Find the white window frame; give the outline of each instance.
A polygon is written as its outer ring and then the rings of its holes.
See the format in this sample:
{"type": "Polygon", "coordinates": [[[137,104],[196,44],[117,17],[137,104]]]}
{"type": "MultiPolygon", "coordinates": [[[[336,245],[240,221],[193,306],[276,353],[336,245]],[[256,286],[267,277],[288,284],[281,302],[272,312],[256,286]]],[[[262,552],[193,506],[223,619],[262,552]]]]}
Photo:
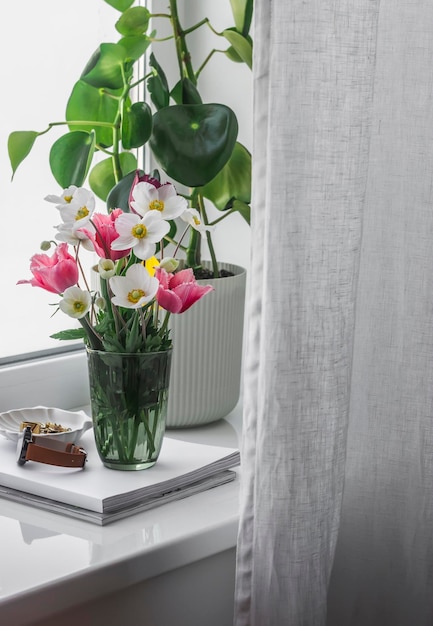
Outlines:
{"type": "Polygon", "coordinates": [[[36,406],[51,406],[64,409],[72,409],[89,405],[89,388],[86,355],[85,349],[81,349],[58,354],[42,356],[18,363],[0,366],[0,412],[4,412],[12,409],[36,406]]]}

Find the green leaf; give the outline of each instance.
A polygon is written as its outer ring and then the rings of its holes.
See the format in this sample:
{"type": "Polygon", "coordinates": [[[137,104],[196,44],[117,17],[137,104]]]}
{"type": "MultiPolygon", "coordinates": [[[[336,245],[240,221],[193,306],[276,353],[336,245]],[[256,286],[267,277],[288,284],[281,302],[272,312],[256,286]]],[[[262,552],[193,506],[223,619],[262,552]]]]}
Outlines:
{"type": "Polygon", "coordinates": [[[134,311],[135,314],[133,318],[133,322],[131,327],[126,337],[125,344],[125,351],[131,353],[136,352],[139,346],[143,339],[140,330],[140,319],[138,311],[134,311]]]}
{"type": "Polygon", "coordinates": [[[168,106],[170,97],[168,83],[165,75],[162,69],[158,63],[153,53],[150,56],[149,64],[152,69],[153,75],[147,80],[147,87],[153,103],[158,110],[168,106]]]}
{"type": "Polygon", "coordinates": [[[62,188],[66,188],[71,185],[82,186],[87,175],[93,157],[95,146],[95,132],[88,133],[83,131],[74,131],[62,136],[52,145],[49,156],[49,161],[52,173],[57,182],[62,188]]]}
{"type": "MultiPolygon", "coordinates": [[[[116,184],[112,158],[110,157],[96,164],[92,169],[89,176],[89,184],[92,190],[98,197],[105,202],[110,192],[116,184]]],[[[129,152],[122,152],[119,156],[122,174],[122,177],[128,173],[137,169],[137,161],[135,155],[129,152]]]]}
{"type": "Polygon", "coordinates": [[[127,9],[121,16],[114,26],[120,34],[124,36],[131,36],[140,35],[146,32],[149,24],[150,14],[149,10],[147,8],[140,6],[136,6],[127,9]]]}
{"type": "Polygon", "coordinates": [[[127,59],[125,50],[120,44],[108,43],[102,43],[92,56],[81,75],[82,80],[97,88],[119,89],[124,86],[125,82],[123,70],[127,59]]]}
{"type": "Polygon", "coordinates": [[[201,189],[202,194],[211,201],[220,210],[225,210],[231,208],[235,199],[247,204],[251,202],[251,156],[247,149],[240,143],[236,143],[234,149],[230,158],[224,167],[216,176],[216,177],[201,189]]]}
{"type": "MultiPolygon", "coordinates": [[[[101,122],[113,124],[118,113],[118,105],[116,100],[109,94],[103,90],[96,88],[80,79],[74,86],[66,108],[66,117],[67,121],[84,121],[101,122]]],[[[82,130],[88,132],[94,130],[96,134],[96,142],[105,147],[110,147],[113,143],[113,129],[108,127],[101,127],[96,124],[83,124],[70,126],[70,130],[82,130]]]]}
{"type": "Polygon", "coordinates": [[[250,217],[251,209],[249,205],[245,203],[238,200],[234,200],[232,208],[240,213],[247,223],[250,225],[250,217]]]}
{"type": "MultiPolygon", "coordinates": [[[[141,58],[151,44],[151,38],[145,35],[139,35],[137,36],[127,36],[120,39],[118,43],[124,48],[126,53],[126,57],[131,59],[135,61],[141,58]]],[[[152,36],[156,33],[154,32],[150,35],[152,36]]]]}
{"type": "Polygon", "coordinates": [[[238,54],[233,47],[234,46],[231,46],[225,50],[225,54],[230,61],[238,63],[243,63],[244,61],[243,60],[238,54]]]}
{"type": "Polygon", "coordinates": [[[253,0],[230,0],[231,7],[235,22],[236,30],[240,33],[245,36],[248,34],[251,24],[253,12],[253,0]]]}
{"type": "Polygon", "coordinates": [[[39,133],[35,131],[14,131],[9,135],[8,142],[8,152],[10,161],[12,168],[12,179],[18,167],[30,152],[39,133]]]}
{"type": "Polygon", "coordinates": [[[133,4],[134,0],[104,0],[105,2],[114,8],[120,11],[120,12],[124,12],[127,9],[133,4]]]}
{"type": "Polygon", "coordinates": [[[200,95],[195,85],[189,78],[185,77],[179,81],[172,90],[170,94],[174,101],[178,104],[201,104],[202,100],[200,95]]]}
{"type": "Polygon", "coordinates": [[[227,39],[238,55],[248,66],[252,70],[252,45],[251,40],[232,29],[225,29],[222,34],[227,39]]]}
{"type": "Polygon", "coordinates": [[[49,336],[54,339],[64,340],[68,340],[85,339],[87,336],[86,331],[82,328],[77,328],[75,329],[71,329],[57,332],[49,336]]]}
{"type": "Polygon", "coordinates": [[[197,105],[175,105],[164,108],[154,114],[152,134],[149,143],[155,157],[164,171],[175,180],[190,187],[197,187],[205,185],[214,178],[227,162],[231,155],[236,142],[238,127],[236,116],[230,108],[221,104],[201,104],[197,105]]]}
{"type": "MultiPolygon", "coordinates": [[[[135,171],[131,171],[122,178],[111,190],[107,197],[106,203],[108,212],[110,212],[116,208],[121,208],[125,212],[129,212],[129,195],[135,175],[135,171]]],[[[145,173],[141,170],[138,171],[140,176],[145,173]]]]}
{"type": "Polygon", "coordinates": [[[148,140],[150,136],[152,128],[152,113],[148,104],[144,102],[137,102],[131,105],[125,103],[123,111],[121,133],[123,147],[127,150],[143,146],[148,140]]]}

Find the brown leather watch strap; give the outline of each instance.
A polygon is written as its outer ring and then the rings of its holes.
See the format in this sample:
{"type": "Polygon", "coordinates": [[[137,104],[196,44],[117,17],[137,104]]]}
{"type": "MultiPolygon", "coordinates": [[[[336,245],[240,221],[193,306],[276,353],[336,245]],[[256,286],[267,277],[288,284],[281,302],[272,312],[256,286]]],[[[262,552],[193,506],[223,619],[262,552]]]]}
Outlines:
{"type": "Polygon", "coordinates": [[[64,467],[75,467],[80,468],[84,467],[87,455],[85,451],[81,448],[72,443],[66,443],[50,437],[38,436],[33,436],[27,447],[25,455],[25,461],[29,460],[52,465],[64,467]]]}

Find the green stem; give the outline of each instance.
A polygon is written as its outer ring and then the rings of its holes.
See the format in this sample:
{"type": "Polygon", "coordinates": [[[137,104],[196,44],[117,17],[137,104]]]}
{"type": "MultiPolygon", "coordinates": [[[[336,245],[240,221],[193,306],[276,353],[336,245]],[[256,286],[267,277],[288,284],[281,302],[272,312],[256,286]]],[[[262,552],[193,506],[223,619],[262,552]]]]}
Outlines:
{"type": "Polygon", "coordinates": [[[167,330],[168,324],[170,317],[171,313],[168,311],[166,311],[166,314],[162,324],[159,331],[160,337],[163,337],[167,330]]]}
{"type": "Polygon", "coordinates": [[[184,35],[190,34],[205,24],[208,24],[210,27],[212,31],[213,29],[211,25],[210,26],[209,20],[208,18],[204,18],[199,22],[183,31],[184,35]]]}
{"type": "Polygon", "coordinates": [[[198,69],[196,73],[196,78],[197,80],[199,76],[205,67],[212,57],[216,52],[222,52],[219,50],[213,49],[208,55],[198,69]]]}
{"type": "MultiPolygon", "coordinates": [[[[212,240],[211,233],[208,231],[206,231],[206,235],[209,251],[211,258],[212,266],[215,279],[219,276],[219,270],[215,252],[212,240]]],[[[208,220],[204,200],[203,196],[200,194],[198,194],[198,203],[200,208],[200,212],[202,216],[205,225],[208,225],[208,220]]]]}
{"type": "Polygon", "coordinates": [[[172,238],[168,236],[165,236],[164,239],[166,242],[171,244],[175,246],[177,248],[175,249],[180,249],[184,251],[186,250],[185,246],[182,246],[176,241],[172,238]]]}
{"type": "Polygon", "coordinates": [[[225,211],[224,211],[223,215],[213,221],[209,223],[209,226],[213,226],[217,224],[228,217],[229,216],[236,212],[238,212],[234,209],[230,209],[225,211]]]}
{"type": "Polygon", "coordinates": [[[183,78],[185,69],[186,76],[190,79],[195,86],[197,82],[191,61],[191,56],[186,43],[185,32],[181,27],[181,26],[178,14],[177,4],[177,0],[170,0],[171,20],[174,35],[176,44],[176,51],[180,73],[180,78],[183,78]]]}
{"type": "Polygon", "coordinates": [[[190,234],[190,238],[187,250],[186,251],[186,257],[185,261],[187,266],[192,268],[196,267],[200,265],[200,255],[201,235],[196,229],[191,228],[190,234]]]}

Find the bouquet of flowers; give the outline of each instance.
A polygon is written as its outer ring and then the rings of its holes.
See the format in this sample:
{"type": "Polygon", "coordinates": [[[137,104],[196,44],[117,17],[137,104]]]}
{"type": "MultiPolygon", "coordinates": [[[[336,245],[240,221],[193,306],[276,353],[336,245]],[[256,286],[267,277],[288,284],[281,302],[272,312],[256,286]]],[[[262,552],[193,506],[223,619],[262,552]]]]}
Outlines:
{"type": "MultiPolygon", "coordinates": [[[[60,223],[56,226],[55,249],[52,256],[42,253],[33,255],[30,267],[33,278],[18,282],[40,287],[61,297],[56,307],[72,318],[79,320],[81,326],[57,333],[51,336],[58,339],[83,339],[90,348],[107,352],[130,353],[155,352],[169,349],[171,345],[168,323],[170,314],[181,314],[214,288],[196,283],[192,268],[180,269],[176,255],[181,239],[170,256],[164,255],[164,245],[169,235],[172,221],[178,218],[185,223],[184,235],[191,227],[205,235],[206,231],[194,209],[188,208],[186,199],[177,194],[173,184],[159,181],[137,171],[129,195],[129,213],[117,208],[109,213],[95,213],[95,197],[90,190],[72,185],[62,191],[61,196],[49,195],[46,200],[55,204],[59,213],[60,223]],[[94,289],[80,258],[81,249],[95,253],[100,258],[96,268],[99,279],[94,289]]],[[[46,241],[41,246],[46,252],[54,242],[46,241]]]]}

